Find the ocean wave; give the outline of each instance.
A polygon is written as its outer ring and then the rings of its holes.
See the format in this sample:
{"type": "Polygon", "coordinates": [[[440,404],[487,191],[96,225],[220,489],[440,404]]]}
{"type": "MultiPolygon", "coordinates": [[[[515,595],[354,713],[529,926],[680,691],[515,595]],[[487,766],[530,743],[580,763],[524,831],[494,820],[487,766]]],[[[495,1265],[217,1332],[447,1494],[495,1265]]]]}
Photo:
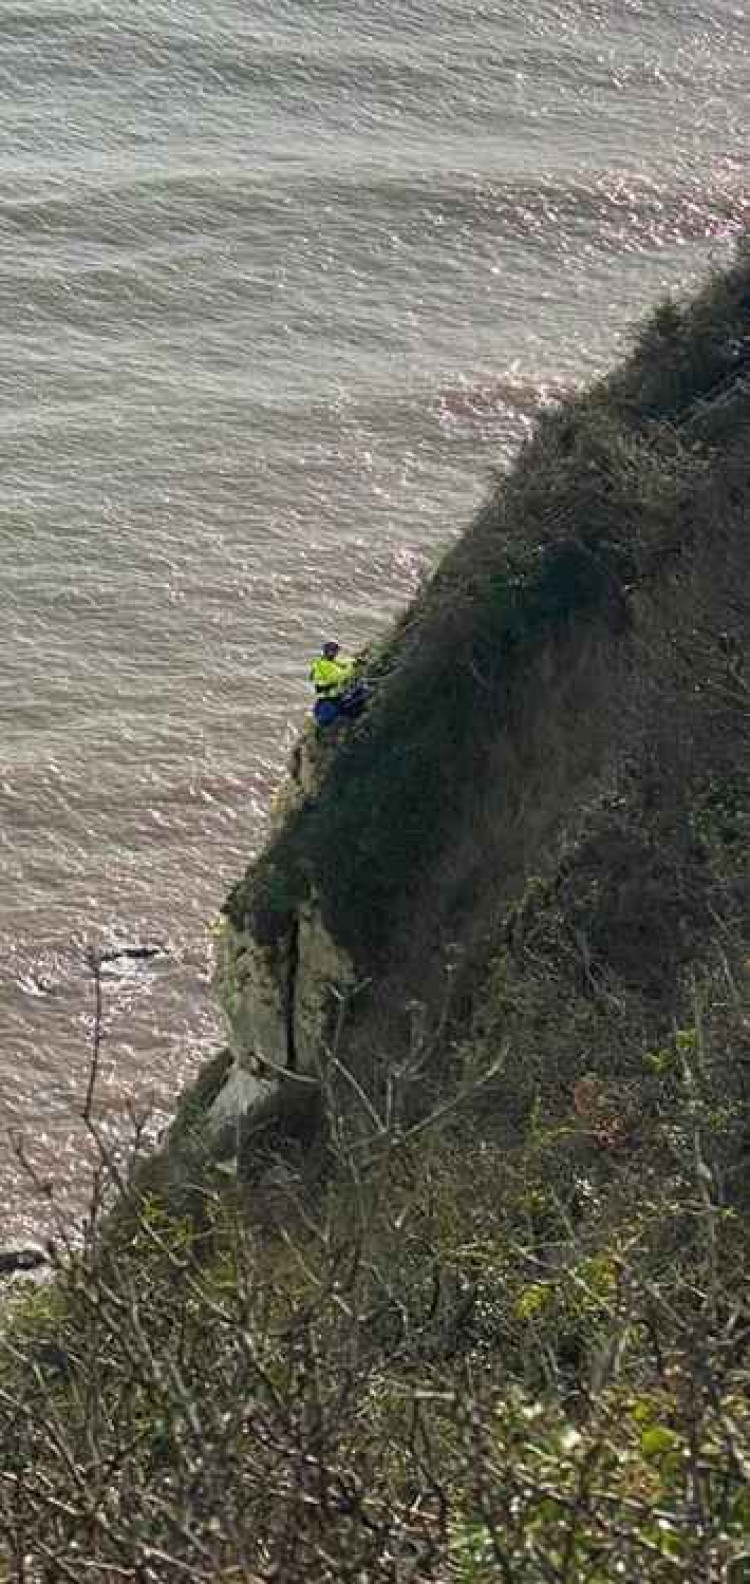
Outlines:
{"type": "MultiPolygon", "coordinates": [[[[745,226],[750,212],[750,193],[746,163],[729,158],[713,162],[709,171],[669,180],[634,169],[614,166],[583,176],[553,179],[486,175],[442,168],[409,170],[405,160],[396,171],[371,169],[304,178],[233,169],[206,174],[161,169],[138,179],[89,177],[55,185],[55,190],[29,196],[27,190],[0,202],[0,217],[7,232],[2,281],[14,283],[14,241],[27,270],[27,244],[40,246],[39,274],[44,274],[44,258],[49,252],[74,273],[95,274],[109,256],[111,268],[123,268],[126,259],[133,256],[142,268],[177,267],[184,242],[200,238],[203,254],[215,264],[221,235],[232,234],[237,242],[263,236],[263,254],[270,259],[285,240],[311,252],[307,227],[314,218],[318,240],[338,234],[342,245],[365,240],[381,228],[400,223],[406,240],[447,225],[531,240],[536,232],[584,229],[594,233],[631,226],[639,235],[708,235],[713,226],[745,226]],[[102,256],[66,259],[60,251],[77,240],[102,244],[102,256]],[[150,255],[166,241],[167,251],[150,255]]],[[[294,262],[275,254],[278,265],[294,262]]]]}

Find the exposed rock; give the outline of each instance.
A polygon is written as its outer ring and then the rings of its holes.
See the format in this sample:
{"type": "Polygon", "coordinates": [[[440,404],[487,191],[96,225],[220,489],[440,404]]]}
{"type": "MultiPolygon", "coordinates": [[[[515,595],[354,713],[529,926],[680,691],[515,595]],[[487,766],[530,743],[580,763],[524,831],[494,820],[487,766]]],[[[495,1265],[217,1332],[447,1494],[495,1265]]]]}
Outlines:
{"type": "MultiPolygon", "coordinates": [[[[220,1130],[268,1104],[269,1092],[284,1074],[315,1075],[336,1029],[342,1001],[355,984],[354,968],[347,954],[337,944],[323,922],[317,899],[313,893],[290,912],[282,930],[271,942],[258,939],[248,929],[238,930],[226,916],[217,935],[215,984],[220,1004],[226,1019],[233,1067],[210,1111],[211,1126],[220,1130]]],[[[301,733],[291,753],[288,773],[273,800],[272,822],[281,827],[293,811],[315,796],[338,734],[319,734],[311,720],[301,733]]]]}
{"type": "Polygon", "coordinates": [[[298,915],[297,946],[297,959],[292,999],[293,1018],[292,1027],[295,1070],[302,1073],[316,1073],[322,1056],[332,1043],[342,1002],[355,985],[354,967],[346,952],[337,944],[323,922],[317,900],[314,896],[300,907],[298,915]]]}
{"type": "Polygon", "coordinates": [[[0,1277],[10,1276],[17,1273],[34,1271],[49,1263],[49,1255],[40,1245],[7,1245],[0,1248],[0,1277]]]}
{"type": "Polygon", "coordinates": [[[149,961],[157,957],[166,955],[166,948],[161,944],[137,944],[116,946],[99,951],[95,953],[96,959],[100,964],[108,964],[122,960],[149,961]]]}
{"type": "Polygon", "coordinates": [[[217,941],[216,988],[228,1024],[228,1042],[236,1063],[261,1080],[272,1070],[315,1073],[321,1056],[330,1042],[342,996],[352,989],[355,979],[352,962],[326,929],[314,894],[298,907],[280,938],[269,944],[259,942],[247,931],[239,932],[228,921],[217,941]]]}
{"type": "Polygon", "coordinates": [[[238,1155],[240,1142],[238,1129],[245,1118],[253,1111],[268,1104],[276,1086],[276,1080],[260,1079],[235,1062],[232,1067],[222,1088],[206,1114],[206,1142],[212,1155],[219,1159],[238,1155]]]}
{"type": "Polygon", "coordinates": [[[227,922],[217,941],[216,985],[219,1001],[227,1023],[229,1046],[236,1063],[260,1079],[265,1061],[271,1068],[286,1068],[288,1061],[289,990],[296,953],[293,928],[289,928],[279,940],[268,945],[256,941],[249,932],[238,932],[227,922]]]}
{"type": "Polygon", "coordinates": [[[206,1140],[212,1155],[225,1158],[239,1150],[244,1123],[252,1124],[256,1116],[286,1112],[289,1098],[287,1079],[297,1078],[293,1104],[314,1107],[315,1079],[332,1044],[347,997],[355,985],[353,962],[334,940],[322,918],[314,893],[291,912],[279,937],[269,942],[256,939],[249,929],[239,930],[225,917],[216,937],[216,990],[225,1018],[232,1061],[220,1089],[205,1112],[206,1140]]]}
{"type": "MultiPolygon", "coordinates": [[[[248,921],[240,928],[225,912],[215,926],[215,990],[227,1027],[227,1063],[218,1081],[192,1119],[212,1157],[223,1161],[247,1151],[256,1123],[273,1126],[273,1119],[302,1111],[312,1119],[316,1106],[316,1077],[335,1037],[347,1000],[356,984],[353,963],[325,926],[316,894],[312,893],[276,916],[268,937],[255,932],[248,921]]],[[[300,805],[314,796],[336,742],[336,732],[321,736],[311,722],[299,737],[290,757],[289,774],[274,798],[273,823],[278,826],[300,805]]]]}

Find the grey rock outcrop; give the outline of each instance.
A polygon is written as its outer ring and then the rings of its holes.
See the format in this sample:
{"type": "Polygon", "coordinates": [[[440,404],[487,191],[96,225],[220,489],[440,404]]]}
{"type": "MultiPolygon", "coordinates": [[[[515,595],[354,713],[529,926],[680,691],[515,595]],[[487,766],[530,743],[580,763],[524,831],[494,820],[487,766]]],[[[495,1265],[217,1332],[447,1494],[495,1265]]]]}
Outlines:
{"type": "Polygon", "coordinates": [[[0,1248],[0,1278],[8,1277],[21,1273],[30,1273],[48,1265],[50,1261],[50,1256],[43,1248],[36,1244],[20,1245],[5,1245],[0,1248]]]}
{"type": "MultiPolygon", "coordinates": [[[[232,1060],[226,1079],[206,1114],[210,1141],[218,1151],[225,1154],[233,1133],[237,1138],[256,1113],[269,1114],[282,1087],[314,1087],[329,1054],[347,1000],[356,985],[353,963],[325,926],[317,896],[312,891],[291,910],[273,940],[257,938],[250,924],[240,929],[224,914],[216,931],[215,991],[224,1017],[232,1060]]],[[[289,775],[275,799],[273,821],[283,821],[293,809],[314,796],[321,765],[328,756],[313,733],[305,732],[293,751],[289,775]]]]}

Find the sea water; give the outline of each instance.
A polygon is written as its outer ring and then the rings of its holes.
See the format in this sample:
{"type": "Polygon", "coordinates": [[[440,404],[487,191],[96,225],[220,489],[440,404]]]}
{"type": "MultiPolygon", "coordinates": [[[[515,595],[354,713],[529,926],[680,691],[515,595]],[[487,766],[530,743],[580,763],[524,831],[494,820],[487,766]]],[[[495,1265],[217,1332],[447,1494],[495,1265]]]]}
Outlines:
{"type": "Polygon", "coordinates": [[[328,0],[5,0],[0,11],[0,1024],[0,1240],[37,1231],[84,1204],[93,1154],[81,1120],[95,1036],[100,1050],[94,1113],[106,1148],[137,1125],[162,1126],[178,1090],[222,1036],[209,992],[211,919],[264,836],[269,798],[306,709],[309,657],[328,636],[353,649],[382,631],[509,462],[538,408],[605,369],[627,347],[633,323],[665,292],[687,290],[728,257],[749,216],[750,23],[744,4],[720,0],[328,0]],[[104,949],[100,1023],[87,953],[104,949]]]}

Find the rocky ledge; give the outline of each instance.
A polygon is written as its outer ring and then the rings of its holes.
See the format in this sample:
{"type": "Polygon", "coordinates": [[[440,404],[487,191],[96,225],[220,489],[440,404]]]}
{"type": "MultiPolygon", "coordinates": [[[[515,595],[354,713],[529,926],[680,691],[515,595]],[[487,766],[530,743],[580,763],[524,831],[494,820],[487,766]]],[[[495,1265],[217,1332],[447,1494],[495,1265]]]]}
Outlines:
{"type": "MultiPolygon", "coordinates": [[[[225,1160],[240,1153],[242,1139],[257,1119],[273,1117],[288,1106],[291,1093],[308,1110],[343,1009],[356,983],[352,961],[325,926],[316,892],[310,890],[284,917],[272,939],[263,939],[248,920],[241,929],[223,912],[215,927],[215,991],[227,1030],[228,1057],[220,1087],[207,1108],[202,1127],[205,1145],[212,1156],[225,1160]]],[[[336,744],[336,734],[323,738],[307,726],[292,750],[287,774],[274,799],[271,822],[278,829],[295,810],[312,800],[336,744]]]]}

